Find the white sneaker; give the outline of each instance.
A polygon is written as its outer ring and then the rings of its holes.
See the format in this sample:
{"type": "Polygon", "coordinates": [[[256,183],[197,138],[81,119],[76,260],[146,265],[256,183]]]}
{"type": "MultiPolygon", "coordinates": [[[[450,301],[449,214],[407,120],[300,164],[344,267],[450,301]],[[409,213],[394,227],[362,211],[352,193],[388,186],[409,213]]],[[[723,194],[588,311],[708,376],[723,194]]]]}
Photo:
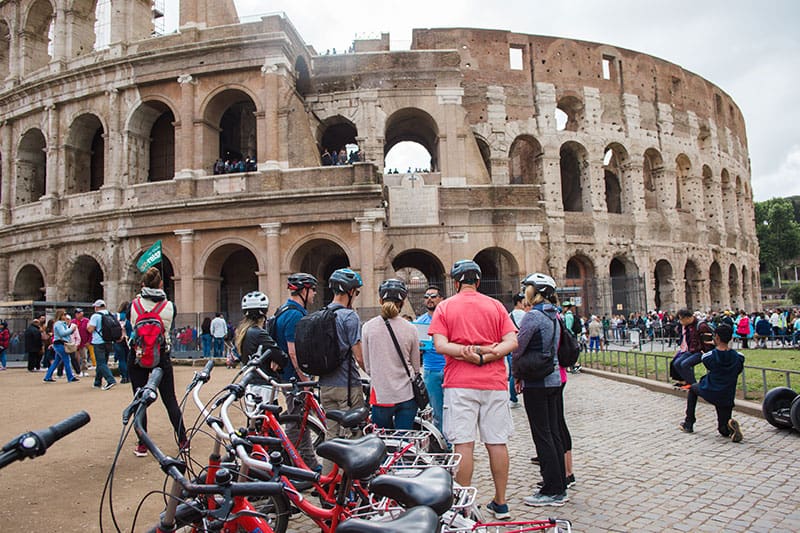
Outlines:
{"type": "Polygon", "coordinates": [[[512,409],[517,409],[521,407],[521,405],[519,401],[514,402],[514,401],[509,400],[509,407],[512,409]]]}

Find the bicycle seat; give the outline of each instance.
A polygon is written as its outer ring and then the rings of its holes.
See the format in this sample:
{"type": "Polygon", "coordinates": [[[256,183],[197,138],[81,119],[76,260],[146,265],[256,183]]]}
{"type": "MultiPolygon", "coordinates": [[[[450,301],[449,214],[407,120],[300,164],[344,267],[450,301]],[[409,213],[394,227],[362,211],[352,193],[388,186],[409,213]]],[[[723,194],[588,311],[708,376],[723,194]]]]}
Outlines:
{"type": "Polygon", "coordinates": [[[329,410],[325,412],[327,418],[338,423],[343,427],[350,429],[359,426],[367,417],[369,412],[367,407],[359,407],[345,411],[341,410],[329,410]]]}
{"type": "Polygon", "coordinates": [[[427,507],[422,506],[412,508],[393,520],[387,521],[366,520],[354,518],[345,521],[338,525],[336,533],[397,533],[420,532],[432,532],[437,531],[439,524],[438,516],[433,510],[427,507]]]}
{"type": "Polygon", "coordinates": [[[374,474],[386,456],[386,449],[382,440],[373,435],[369,435],[355,440],[350,440],[338,438],[324,441],[317,447],[316,452],[320,457],[330,460],[340,466],[343,471],[353,479],[359,479],[374,474]]]}
{"type": "Polygon", "coordinates": [[[389,475],[379,475],[370,484],[370,490],[380,496],[385,496],[398,502],[404,507],[409,508],[420,506],[426,506],[432,508],[439,516],[452,507],[453,502],[452,475],[441,467],[432,467],[424,470],[418,475],[414,477],[401,477],[389,475]]]}

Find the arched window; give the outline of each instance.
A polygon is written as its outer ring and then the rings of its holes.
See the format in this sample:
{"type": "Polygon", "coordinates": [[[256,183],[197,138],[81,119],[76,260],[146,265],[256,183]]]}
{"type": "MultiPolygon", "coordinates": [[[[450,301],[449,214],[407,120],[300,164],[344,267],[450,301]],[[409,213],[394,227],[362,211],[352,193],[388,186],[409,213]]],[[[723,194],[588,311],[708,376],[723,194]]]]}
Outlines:
{"type": "Polygon", "coordinates": [[[607,210],[610,213],[622,214],[624,212],[630,212],[629,203],[625,197],[623,185],[623,180],[625,179],[626,165],[628,161],[628,156],[627,152],[623,146],[617,143],[611,143],[605,150],[603,163],[604,169],[605,195],[607,210]]]}
{"type": "Polygon", "coordinates": [[[105,169],[105,142],[103,125],[97,116],[87,113],[76,118],[70,126],[67,143],[65,145],[66,173],[66,194],[73,194],[99,190],[104,183],[105,169]]]}
{"type": "Polygon", "coordinates": [[[647,210],[656,210],[659,206],[658,196],[664,192],[663,190],[659,191],[659,186],[663,178],[663,160],[660,154],[657,150],[651,148],[645,151],[643,162],[643,177],[645,206],[647,210]]]}
{"type": "MultiPolygon", "coordinates": [[[[434,172],[439,171],[439,156],[438,127],[433,117],[421,109],[413,108],[404,108],[395,112],[387,119],[385,129],[384,160],[386,160],[395,145],[404,142],[410,142],[415,143],[423,147],[430,157],[427,170],[434,172]]],[[[383,166],[387,169],[393,168],[386,162],[383,166]]],[[[402,173],[407,169],[394,167],[402,173]]]]}
{"type": "Polygon", "coordinates": [[[515,139],[510,148],[509,153],[509,176],[511,184],[525,184],[530,185],[542,183],[543,179],[542,157],[543,153],[541,145],[534,137],[527,135],[521,135],[515,139]]]}
{"type": "Polygon", "coordinates": [[[24,24],[23,47],[23,63],[22,74],[28,74],[46,66],[51,59],[52,49],[51,40],[53,36],[55,16],[51,3],[47,0],[36,0],[30,7],[24,24]]]}
{"type": "Polygon", "coordinates": [[[564,130],[578,132],[583,130],[585,118],[585,110],[583,102],[575,96],[565,96],[558,100],[556,115],[556,128],[560,131],[564,130]]]}
{"type": "Polygon", "coordinates": [[[39,201],[40,197],[44,196],[46,192],[46,141],[42,131],[34,128],[24,134],[19,144],[17,154],[16,179],[16,205],[21,205],[39,201]]]}
{"type": "Polygon", "coordinates": [[[356,126],[349,120],[339,115],[324,120],[320,125],[319,130],[319,142],[322,152],[322,165],[331,165],[344,164],[361,160],[353,158],[358,157],[359,147],[357,141],[358,134],[356,126]],[[329,153],[330,159],[324,157],[325,149],[329,153]]]}
{"type": "Polygon", "coordinates": [[[584,187],[588,181],[588,154],[585,148],[577,142],[569,141],[560,148],[560,166],[562,199],[564,211],[574,212],[589,211],[591,206],[584,205],[589,201],[588,190],[586,195],[582,194],[584,187]]]}

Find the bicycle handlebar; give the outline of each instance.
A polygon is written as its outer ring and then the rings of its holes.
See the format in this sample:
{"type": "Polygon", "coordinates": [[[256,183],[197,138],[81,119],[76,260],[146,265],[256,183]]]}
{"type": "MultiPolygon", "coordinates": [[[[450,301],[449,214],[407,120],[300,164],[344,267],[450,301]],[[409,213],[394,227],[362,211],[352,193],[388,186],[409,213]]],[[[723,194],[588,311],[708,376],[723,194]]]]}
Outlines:
{"type": "Polygon", "coordinates": [[[0,469],[15,461],[44,455],[48,447],[57,441],[87,424],[90,420],[89,413],[81,411],[47,428],[37,431],[31,431],[20,435],[2,447],[2,453],[0,457],[0,469]]]}

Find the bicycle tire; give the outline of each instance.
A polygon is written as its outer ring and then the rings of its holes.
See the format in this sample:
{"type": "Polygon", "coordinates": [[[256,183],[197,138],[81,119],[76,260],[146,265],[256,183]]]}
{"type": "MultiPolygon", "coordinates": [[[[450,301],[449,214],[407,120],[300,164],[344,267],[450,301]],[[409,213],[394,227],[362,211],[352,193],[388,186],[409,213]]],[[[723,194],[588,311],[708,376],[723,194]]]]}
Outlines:
{"type": "MultiPolygon", "coordinates": [[[[326,429],[322,423],[315,417],[309,416],[307,420],[306,431],[310,432],[312,436],[312,445],[315,449],[326,439],[326,429]]],[[[288,423],[294,423],[299,424],[301,420],[301,415],[291,414],[282,414],[279,418],[280,424],[285,425],[288,423]]],[[[300,436],[298,438],[298,442],[291,442],[297,448],[300,436]]]]}

